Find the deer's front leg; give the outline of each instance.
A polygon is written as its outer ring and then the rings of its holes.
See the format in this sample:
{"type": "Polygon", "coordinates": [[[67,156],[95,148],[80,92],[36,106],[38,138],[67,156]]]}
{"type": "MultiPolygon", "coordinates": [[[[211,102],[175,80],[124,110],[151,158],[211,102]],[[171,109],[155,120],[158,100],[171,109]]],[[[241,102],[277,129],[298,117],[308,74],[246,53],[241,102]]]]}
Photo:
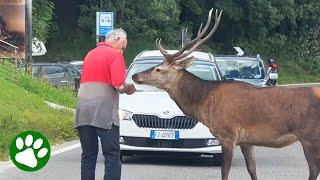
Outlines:
{"type": "Polygon", "coordinates": [[[256,169],[255,159],[254,154],[254,150],[252,145],[245,144],[241,144],[241,146],[240,144],[241,150],[245,158],[245,162],[246,162],[247,169],[252,179],[253,180],[257,180],[256,169]]]}
{"type": "Polygon", "coordinates": [[[230,170],[233,157],[234,150],[235,146],[236,143],[232,141],[224,141],[222,144],[223,160],[221,168],[222,180],[227,180],[230,170]]]}

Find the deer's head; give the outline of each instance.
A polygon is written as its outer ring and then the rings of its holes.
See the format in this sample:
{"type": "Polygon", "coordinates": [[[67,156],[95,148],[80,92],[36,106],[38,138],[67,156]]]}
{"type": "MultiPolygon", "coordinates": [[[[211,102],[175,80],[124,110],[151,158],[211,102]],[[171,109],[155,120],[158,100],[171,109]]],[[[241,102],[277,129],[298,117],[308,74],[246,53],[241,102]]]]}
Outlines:
{"type": "MultiPolygon", "coordinates": [[[[207,32],[211,24],[212,18],[212,8],[209,13],[207,22],[205,27],[202,30],[202,23],[198,31],[198,34],[196,38],[190,41],[185,41],[183,47],[177,52],[173,54],[169,54],[166,49],[163,48],[161,44],[161,39],[156,39],[156,46],[164,56],[164,60],[161,64],[157,66],[142,72],[135,74],[132,78],[136,83],[141,84],[145,84],[149,85],[154,86],[161,89],[165,89],[166,85],[170,87],[170,84],[175,83],[174,79],[175,80],[182,76],[183,70],[189,67],[194,61],[194,57],[189,55],[194,51],[202,44],[210,38],[216,31],[221,19],[222,11],[218,12],[216,9],[215,16],[215,24],[208,34],[207,32]]],[[[184,40],[186,40],[186,33],[185,34],[184,40]]]]}

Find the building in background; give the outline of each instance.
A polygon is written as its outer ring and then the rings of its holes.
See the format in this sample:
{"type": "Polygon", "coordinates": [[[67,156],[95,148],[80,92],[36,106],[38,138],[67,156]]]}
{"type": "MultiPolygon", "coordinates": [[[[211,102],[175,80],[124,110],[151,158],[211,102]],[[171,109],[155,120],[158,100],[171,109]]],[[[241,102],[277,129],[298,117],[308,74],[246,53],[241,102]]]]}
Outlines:
{"type": "Polygon", "coordinates": [[[0,0],[0,58],[23,58],[24,60],[25,54],[25,44],[26,40],[25,31],[25,0],[0,0]]]}

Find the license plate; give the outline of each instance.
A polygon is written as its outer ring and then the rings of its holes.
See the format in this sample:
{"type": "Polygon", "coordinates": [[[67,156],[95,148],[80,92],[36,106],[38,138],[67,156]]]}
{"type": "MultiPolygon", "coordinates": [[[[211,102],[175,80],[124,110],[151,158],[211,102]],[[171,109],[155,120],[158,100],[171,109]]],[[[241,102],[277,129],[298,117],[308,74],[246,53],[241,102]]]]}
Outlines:
{"type": "Polygon", "coordinates": [[[151,130],[150,134],[150,138],[153,139],[165,139],[178,140],[179,138],[179,131],[173,131],[157,130],[151,130]]]}

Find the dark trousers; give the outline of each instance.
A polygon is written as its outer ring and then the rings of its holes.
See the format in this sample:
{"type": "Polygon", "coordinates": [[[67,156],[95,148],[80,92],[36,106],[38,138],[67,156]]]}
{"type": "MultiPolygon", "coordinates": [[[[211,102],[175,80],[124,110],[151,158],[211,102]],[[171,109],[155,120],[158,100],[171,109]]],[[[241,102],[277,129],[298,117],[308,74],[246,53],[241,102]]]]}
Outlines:
{"type": "Polygon", "coordinates": [[[77,128],[79,135],[81,145],[82,149],[81,162],[81,180],[95,180],[95,171],[99,147],[98,144],[98,137],[100,138],[102,150],[105,160],[105,169],[104,180],[121,180],[121,165],[120,156],[119,133],[119,127],[114,125],[113,124],[111,130],[103,129],[91,126],[81,126],[77,128]]]}

